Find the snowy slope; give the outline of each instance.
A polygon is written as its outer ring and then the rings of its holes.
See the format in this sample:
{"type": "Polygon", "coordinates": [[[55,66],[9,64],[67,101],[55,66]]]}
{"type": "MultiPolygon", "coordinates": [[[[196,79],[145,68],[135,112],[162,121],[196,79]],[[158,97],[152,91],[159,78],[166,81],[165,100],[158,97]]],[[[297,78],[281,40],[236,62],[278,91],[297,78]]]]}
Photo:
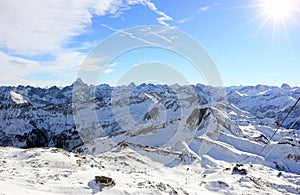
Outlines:
{"type": "Polygon", "coordinates": [[[182,163],[173,168],[164,166],[157,162],[153,161],[147,157],[135,152],[128,146],[124,148],[124,146],[98,156],[93,156],[81,154],[77,154],[54,148],[47,149],[39,148],[26,150],[8,147],[4,148],[0,148],[0,178],[0,193],[9,195],[16,194],[88,194],[96,193],[103,194],[226,194],[300,194],[300,189],[299,185],[300,176],[290,173],[283,172],[260,165],[238,165],[213,159],[209,156],[205,156],[191,164],[187,165],[182,163]],[[98,175],[108,176],[115,180],[116,186],[105,188],[100,192],[99,186],[95,184],[94,179],[98,175]]]}

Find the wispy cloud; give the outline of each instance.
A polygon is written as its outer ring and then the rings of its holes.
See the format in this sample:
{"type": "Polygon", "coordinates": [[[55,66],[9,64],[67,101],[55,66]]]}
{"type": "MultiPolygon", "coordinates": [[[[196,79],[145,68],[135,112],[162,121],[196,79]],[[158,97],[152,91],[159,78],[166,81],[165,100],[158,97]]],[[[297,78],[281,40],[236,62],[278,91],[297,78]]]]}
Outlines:
{"type": "Polygon", "coordinates": [[[168,21],[172,21],[173,19],[173,18],[169,16],[165,13],[157,8],[155,4],[149,0],[128,0],[128,2],[130,5],[137,4],[141,4],[146,6],[155,13],[161,17],[159,17],[157,18],[157,22],[162,25],[167,26],[169,26],[170,25],[166,22],[168,21]]]}
{"type": "Polygon", "coordinates": [[[200,7],[194,15],[184,18],[181,19],[176,22],[179,24],[184,24],[188,22],[197,16],[197,14],[208,11],[209,10],[220,5],[220,3],[219,2],[215,2],[215,3],[208,5],[207,5],[200,7]]]}
{"type": "Polygon", "coordinates": [[[0,69],[1,67],[0,75],[1,81],[0,79],[0,84],[2,85],[6,85],[15,84],[21,80],[23,75],[26,74],[34,73],[39,68],[39,64],[37,61],[31,60],[26,60],[22,58],[17,57],[13,57],[3,52],[0,52],[0,69]]]}
{"type": "Polygon", "coordinates": [[[184,18],[177,21],[178,24],[183,24],[193,19],[195,16],[191,16],[191,17],[184,18]]]}
{"type": "Polygon", "coordinates": [[[207,5],[207,6],[200,7],[198,10],[198,12],[204,12],[208,10],[209,8],[210,10],[210,6],[207,5]]]}
{"type": "Polygon", "coordinates": [[[85,71],[90,72],[100,72],[104,74],[109,74],[113,72],[114,71],[113,67],[114,67],[119,63],[114,63],[108,64],[105,68],[103,65],[108,59],[108,57],[98,57],[88,56],[83,62],[80,68],[85,71]]]}
{"type": "Polygon", "coordinates": [[[148,7],[154,12],[159,15],[161,16],[158,18],[157,19],[158,23],[159,23],[165,26],[169,26],[169,24],[165,21],[171,21],[174,19],[172,18],[164,13],[164,12],[158,10],[154,3],[150,2],[151,1],[147,1],[145,2],[148,7]]]}
{"type": "Polygon", "coordinates": [[[172,40],[168,37],[167,36],[163,36],[161,32],[157,31],[155,31],[149,30],[149,33],[161,39],[162,40],[163,40],[171,44],[172,44],[172,40]]]}
{"type": "Polygon", "coordinates": [[[122,30],[116,29],[105,24],[102,24],[100,25],[112,31],[120,33],[133,39],[135,39],[151,45],[158,45],[157,43],[153,42],[150,41],[135,35],[135,34],[122,30]]]}
{"type": "Polygon", "coordinates": [[[48,61],[27,60],[20,57],[12,56],[3,52],[0,52],[0,85],[20,85],[18,84],[27,85],[36,85],[41,86],[48,85],[47,80],[52,82],[52,85],[62,85],[63,81],[59,81],[59,79],[55,81],[48,79],[44,78],[36,80],[28,79],[31,75],[50,75],[54,78],[61,78],[59,77],[67,78],[71,78],[71,81],[75,78],[78,70],[82,62],[85,57],[85,55],[79,52],[70,52],[62,53],[55,60],[50,62],[48,61]]]}

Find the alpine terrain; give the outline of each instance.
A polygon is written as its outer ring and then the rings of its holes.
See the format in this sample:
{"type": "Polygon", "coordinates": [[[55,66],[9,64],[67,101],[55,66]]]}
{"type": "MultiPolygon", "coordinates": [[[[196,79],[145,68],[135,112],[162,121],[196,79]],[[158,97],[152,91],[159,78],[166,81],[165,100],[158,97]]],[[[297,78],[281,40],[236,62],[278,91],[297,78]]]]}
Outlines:
{"type": "Polygon", "coordinates": [[[8,87],[0,87],[0,194],[171,194],[300,194],[300,109],[300,105],[297,101],[300,96],[300,88],[284,84],[280,87],[260,85],[254,86],[236,86],[221,88],[198,84],[189,86],[144,84],[112,87],[105,84],[95,86],[86,84],[79,79],[70,86],[42,88],[28,86],[8,87]],[[114,180],[114,185],[104,185],[96,182],[95,176],[105,176],[114,180]]]}

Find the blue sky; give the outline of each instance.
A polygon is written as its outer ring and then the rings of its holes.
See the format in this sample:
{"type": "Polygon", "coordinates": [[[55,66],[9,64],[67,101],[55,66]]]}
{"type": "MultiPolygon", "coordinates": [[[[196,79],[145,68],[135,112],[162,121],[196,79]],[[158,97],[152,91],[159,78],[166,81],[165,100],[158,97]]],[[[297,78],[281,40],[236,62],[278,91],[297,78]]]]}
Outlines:
{"type": "MultiPolygon", "coordinates": [[[[226,86],[235,85],[254,85],[258,84],[279,85],[287,83],[293,86],[300,86],[300,21],[296,20],[300,17],[300,3],[296,0],[273,0],[280,1],[280,9],[265,5],[268,0],[198,0],[173,1],[161,0],[80,0],[70,1],[64,0],[47,2],[30,0],[24,5],[21,1],[12,0],[0,2],[0,69],[0,85],[25,85],[44,86],[57,85],[62,86],[71,84],[76,78],[81,65],[93,48],[115,33],[125,29],[146,25],[153,25],[166,26],[177,29],[189,35],[199,42],[207,51],[213,59],[226,86]],[[291,7],[284,6],[292,1],[291,7]]],[[[183,75],[189,83],[205,83],[205,79],[201,78],[189,62],[180,56],[171,52],[156,48],[146,48],[124,53],[113,60],[99,80],[100,83],[116,84],[122,75],[136,65],[151,62],[159,62],[171,66],[183,75]]]]}

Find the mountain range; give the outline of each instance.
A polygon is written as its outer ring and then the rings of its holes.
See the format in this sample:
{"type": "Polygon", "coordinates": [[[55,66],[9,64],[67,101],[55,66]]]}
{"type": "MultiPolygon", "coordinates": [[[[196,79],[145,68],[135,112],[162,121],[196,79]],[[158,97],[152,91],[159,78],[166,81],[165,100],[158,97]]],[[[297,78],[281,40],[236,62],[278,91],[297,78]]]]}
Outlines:
{"type": "MultiPolygon", "coordinates": [[[[43,193],[49,192],[44,184],[48,182],[53,193],[74,193],[62,190],[55,185],[56,177],[51,173],[46,171],[46,162],[59,173],[57,177],[67,182],[73,181],[68,179],[77,174],[76,181],[84,174],[82,167],[86,167],[87,172],[93,173],[95,169],[111,176],[116,180],[116,187],[103,189],[102,193],[169,194],[198,194],[202,192],[241,194],[246,193],[299,194],[300,154],[300,103],[292,111],[291,109],[300,96],[300,87],[293,87],[283,83],[282,87],[261,85],[249,86],[213,87],[200,84],[185,86],[173,85],[133,84],[114,87],[104,84],[96,86],[86,84],[79,79],[70,86],[43,88],[29,86],[7,87],[0,87],[0,142],[3,166],[11,167],[13,163],[19,164],[14,169],[21,171],[21,166],[32,172],[31,162],[36,161],[36,166],[41,166],[41,175],[43,193]],[[55,166],[56,157],[47,157],[59,155],[68,165],[55,166]],[[66,171],[67,176],[63,179],[61,173],[66,171]]],[[[84,176],[84,182],[76,185],[76,193],[85,193],[90,190],[95,193],[101,190],[96,187],[91,178],[84,176]]],[[[3,168],[0,173],[5,179],[0,182],[0,186],[10,181],[6,175],[9,171],[3,168]]],[[[35,177],[32,185],[41,185],[35,177]]],[[[11,185],[20,186],[19,182],[11,185]]],[[[23,191],[29,188],[22,186],[23,191]]]]}

